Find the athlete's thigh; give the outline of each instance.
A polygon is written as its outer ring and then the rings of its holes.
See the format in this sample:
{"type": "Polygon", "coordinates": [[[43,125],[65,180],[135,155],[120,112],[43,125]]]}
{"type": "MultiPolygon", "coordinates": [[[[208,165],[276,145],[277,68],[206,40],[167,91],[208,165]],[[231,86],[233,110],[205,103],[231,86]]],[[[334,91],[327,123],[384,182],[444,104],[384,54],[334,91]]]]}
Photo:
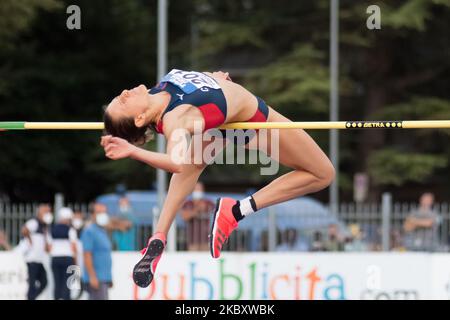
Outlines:
{"type": "MultiPolygon", "coordinates": [[[[299,169],[308,171],[316,175],[320,176],[324,167],[327,167],[332,164],[326,155],[312,138],[302,129],[274,129],[266,131],[260,130],[257,135],[257,139],[253,139],[248,145],[248,148],[253,149],[257,148],[270,156],[284,165],[294,169],[299,169]]],[[[270,107],[269,112],[268,122],[293,122],[270,107]]]]}

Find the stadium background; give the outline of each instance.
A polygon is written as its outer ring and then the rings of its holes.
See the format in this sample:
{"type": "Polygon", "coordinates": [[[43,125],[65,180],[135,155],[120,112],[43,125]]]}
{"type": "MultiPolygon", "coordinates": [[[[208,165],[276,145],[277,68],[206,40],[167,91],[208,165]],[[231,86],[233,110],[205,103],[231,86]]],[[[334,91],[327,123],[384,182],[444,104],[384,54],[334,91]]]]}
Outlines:
{"type": "MultiPolygon", "coordinates": [[[[450,290],[449,233],[450,228],[449,199],[450,153],[449,130],[416,130],[408,131],[366,130],[340,133],[338,179],[340,205],[336,213],[330,209],[328,189],[310,196],[317,206],[309,210],[296,201],[255,216],[248,229],[254,227],[252,235],[242,235],[219,262],[211,261],[206,253],[184,252],[182,220],[174,236],[177,242],[161,263],[154,293],[133,288],[128,272],[139,253],[113,253],[115,286],[111,291],[111,298],[129,299],[164,298],[164,282],[167,288],[167,297],[194,298],[265,298],[310,299],[339,298],[448,299],[450,290]],[[274,252],[283,240],[280,235],[292,224],[302,237],[311,240],[315,230],[326,234],[329,223],[338,224],[343,235],[348,235],[355,224],[361,229],[366,250],[359,252],[313,253],[301,252],[274,252]],[[403,242],[402,225],[407,215],[416,208],[419,197],[423,192],[433,192],[436,198],[435,208],[440,217],[435,252],[409,252],[403,242]],[[310,284],[315,275],[320,278],[314,288],[310,284]],[[260,237],[267,236],[267,245],[264,249],[260,237]]],[[[99,121],[104,104],[121,89],[143,82],[151,86],[157,79],[157,1],[122,0],[70,1],[56,0],[28,1],[2,0],[0,7],[0,120],[57,121],[99,121]],[[77,4],[82,12],[81,30],[68,30],[66,7],[77,4]]],[[[330,1],[171,0],[168,9],[169,24],[168,66],[184,69],[229,71],[234,81],[242,83],[290,118],[302,121],[329,120],[330,1]]],[[[450,3],[444,0],[349,1],[341,0],[339,10],[339,118],[345,120],[450,119],[450,43],[448,39],[450,3]],[[381,8],[381,30],[369,30],[366,25],[368,7],[374,3],[381,8]]],[[[98,200],[109,204],[110,215],[115,215],[114,200],[120,188],[150,192],[149,201],[155,198],[156,172],[151,168],[133,161],[107,161],[98,145],[99,132],[1,132],[0,138],[0,227],[13,247],[18,244],[20,227],[33,213],[37,202],[52,202],[56,210],[62,204],[87,209],[87,203],[98,200]],[[54,200],[58,194],[64,195],[63,203],[54,200]]],[[[242,165],[224,166],[216,165],[208,168],[202,178],[212,199],[218,193],[247,193],[266,184],[272,177],[260,176],[258,166],[242,165]]],[[[22,299],[26,288],[26,274],[20,253],[0,252],[0,298],[22,299]]],[[[138,244],[142,244],[152,227],[155,203],[150,203],[136,211],[140,218],[138,244]]],[[[330,148],[328,131],[310,131],[311,135],[326,152],[330,148]]],[[[157,143],[153,142],[146,147],[155,151],[157,143]]],[[[52,298],[49,292],[41,298],[52,298]]]]}

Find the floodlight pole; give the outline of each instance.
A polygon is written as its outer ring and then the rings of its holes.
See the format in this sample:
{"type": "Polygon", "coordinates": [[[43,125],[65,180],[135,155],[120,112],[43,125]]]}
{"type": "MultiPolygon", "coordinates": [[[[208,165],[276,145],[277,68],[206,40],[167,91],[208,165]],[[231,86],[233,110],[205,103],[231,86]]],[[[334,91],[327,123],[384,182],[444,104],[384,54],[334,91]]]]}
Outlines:
{"type": "MultiPolygon", "coordinates": [[[[338,18],[339,12],[339,0],[330,0],[331,5],[330,8],[330,121],[338,121],[339,116],[339,88],[338,79],[339,71],[338,67],[339,61],[339,50],[338,46],[339,26],[339,22],[338,18]]],[[[331,129],[329,135],[330,141],[329,152],[331,161],[336,170],[336,177],[330,187],[329,199],[330,203],[330,209],[333,214],[338,214],[339,194],[338,184],[339,162],[339,142],[338,131],[335,129],[331,129]]]]}

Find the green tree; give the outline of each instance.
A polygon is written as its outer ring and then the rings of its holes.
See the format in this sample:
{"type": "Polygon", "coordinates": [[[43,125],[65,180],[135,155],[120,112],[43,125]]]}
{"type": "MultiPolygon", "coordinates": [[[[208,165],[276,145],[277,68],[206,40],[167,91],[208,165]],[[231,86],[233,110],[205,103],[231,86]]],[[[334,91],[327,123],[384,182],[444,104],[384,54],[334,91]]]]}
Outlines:
{"type": "MultiPolygon", "coordinates": [[[[382,26],[381,31],[355,27],[355,22],[364,18],[363,14],[367,6],[366,2],[345,6],[341,12],[343,28],[343,35],[342,52],[351,52],[343,55],[343,63],[351,67],[347,70],[355,85],[351,101],[344,110],[347,115],[352,109],[354,117],[365,119],[397,119],[402,120],[417,119],[448,119],[448,114],[443,111],[449,104],[448,90],[444,88],[449,76],[450,64],[450,42],[442,38],[449,26],[450,1],[409,0],[399,1],[380,2],[382,26]]],[[[422,182],[431,181],[435,170],[446,164],[442,160],[449,151],[444,142],[439,148],[430,148],[425,141],[432,142],[429,138],[438,135],[435,130],[424,130],[406,133],[371,130],[366,130],[359,133],[357,145],[358,159],[355,169],[368,172],[372,178],[374,190],[391,185],[404,186],[410,181],[422,182]],[[390,158],[392,162],[388,164],[384,161],[390,158]],[[409,159],[409,164],[405,167],[404,162],[409,159]]]]}
{"type": "MultiPolygon", "coordinates": [[[[4,17],[17,23],[10,34],[2,37],[0,77],[2,81],[0,97],[0,120],[51,121],[97,121],[101,119],[103,106],[123,89],[142,83],[153,84],[155,80],[156,6],[152,3],[119,0],[79,1],[74,2],[81,7],[81,30],[67,30],[66,25],[66,7],[74,1],[9,1],[11,6],[24,6],[12,11],[2,6],[0,21],[5,22],[4,17]]],[[[0,188],[14,199],[25,200],[49,199],[54,192],[64,192],[71,200],[86,200],[108,190],[113,190],[116,183],[123,181],[133,181],[135,187],[147,188],[151,186],[152,174],[142,175],[142,171],[154,173],[148,167],[127,161],[112,162],[105,158],[99,144],[99,132],[32,132],[5,132],[0,135],[0,188]]]]}
{"type": "MultiPolygon", "coordinates": [[[[398,104],[403,104],[407,110],[421,110],[418,119],[448,119],[448,92],[450,44],[446,33],[450,26],[449,0],[370,1],[340,1],[340,69],[341,119],[352,120],[383,118],[383,111],[398,109],[398,104]],[[374,4],[381,6],[382,30],[370,30],[366,27],[367,7],[374,4]]],[[[200,19],[200,43],[196,48],[197,59],[205,64],[234,68],[241,72],[242,81],[256,93],[260,94],[271,104],[292,119],[307,120],[328,120],[328,71],[329,1],[278,1],[199,1],[197,14],[200,19]]],[[[349,196],[353,172],[367,171],[372,178],[372,197],[378,196],[378,191],[393,184],[404,186],[412,181],[421,182],[439,179],[438,170],[444,170],[442,160],[449,152],[446,133],[439,133],[434,130],[425,130],[406,133],[371,130],[341,133],[341,166],[340,178],[342,191],[349,196]],[[406,153],[417,154],[418,161],[411,161],[408,172],[404,171],[400,161],[392,163],[394,170],[389,171],[392,179],[379,177],[386,155],[400,157],[406,153]],[[434,149],[429,147],[430,138],[440,142],[434,149]],[[422,172],[419,179],[413,177],[415,172],[422,172]],[[426,161],[420,161],[422,155],[426,156],[426,161]]],[[[323,148],[327,149],[327,133],[310,132],[323,148]]],[[[407,114],[397,113],[395,119],[409,119],[407,114]]],[[[238,170],[233,173],[242,176],[238,170]]]]}
{"type": "MultiPolygon", "coordinates": [[[[57,121],[75,121],[100,120],[103,106],[122,89],[141,83],[153,84],[156,74],[156,1],[116,0],[77,1],[47,0],[5,0],[0,2],[0,120],[57,121]],[[67,30],[65,9],[70,3],[79,5],[82,12],[82,30],[67,30]]],[[[248,0],[188,0],[169,2],[169,67],[230,71],[232,78],[263,98],[272,106],[294,120],[328,120],[329,0],[292,1],[248,0]]],[[[448,31],[450,27],[450,0],[420,0],[362,1],[340,0],[340,119],[345,120],[376,119],[448,119],[450,65],[448,31]],[[381,30],[366,29],[367,7],[375,3],[381,7],[381,30]]],[[[155,170],[134,161],[107,161],[98,145],[99,132],[4,132],[0,134],[0,190],[17,199],[29,200],[49,198],[55,191],[63,191],[70,199],[87,200],[100,193],[113,190],[116,183],[125,183],[131,188],[148,188],[153,181],[155,170]]],[[[367,172],[371,175],[373,197],[386,188],[397,188],[420,184],[449,190],[447,179],[450,172],[447,163],[450,153],[448,130],[365,130],[340,133],[340,186],[345,200],[350,197],[352,176],[356,172],[367,172]]],[[[207,182],[228,190],[264,184],[273,177],[261,177],[257,166],[245,165],[232,166],[217,165],[207,169],[204,177],[207,182]]],[[[309,131],[324,150],[328,150],[328,131],[309,131]]],[[[325,190],[322,194],[324,201],[328,195],[325,190]]]]}

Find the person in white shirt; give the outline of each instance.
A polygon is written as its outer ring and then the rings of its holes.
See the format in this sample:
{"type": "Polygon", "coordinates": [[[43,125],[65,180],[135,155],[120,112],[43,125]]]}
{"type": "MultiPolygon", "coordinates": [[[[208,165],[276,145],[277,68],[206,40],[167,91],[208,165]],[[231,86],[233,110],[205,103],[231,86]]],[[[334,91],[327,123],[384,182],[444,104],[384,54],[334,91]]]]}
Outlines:
{"type": "Polygon", "coordinates": [[[76,266],[77,248],[77,232],[72,226],[73,211],[69,208],[61,208],[57,214],[57,223],[51,227],[50,236],[50,246],[51,264],[54,280],[54,300],[71,300],[69,277],[74,273],[70,268],[76,266]]]}
{"type": "Polygon", "coordinates": [[[25,255],[25,261],[27,265],[28,273],[28,285],[27,300],[35,300],[43,291],[47,285],[47,274],[43,263],[49,249],[48,244],[48,226],[53,222],[53,217],[50,206],[46,204],[42,204],[38,206],[36,217],[31,219],[26,222],[21,231],[24,238],[24,242],[27,243],[25,255]]]}

